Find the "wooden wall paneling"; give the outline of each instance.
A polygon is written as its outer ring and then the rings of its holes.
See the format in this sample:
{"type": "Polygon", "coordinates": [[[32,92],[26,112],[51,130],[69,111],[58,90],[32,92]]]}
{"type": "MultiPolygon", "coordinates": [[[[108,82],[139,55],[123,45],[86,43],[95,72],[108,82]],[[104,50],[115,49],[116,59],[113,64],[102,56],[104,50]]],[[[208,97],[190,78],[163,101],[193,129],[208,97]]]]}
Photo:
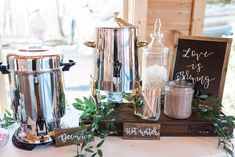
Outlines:
{"type": "Polygon", "coordinates": [[[174,47],[177,46],[176,43],[177,39],[179,35],[201,35],[203,30],[204,17],[205,13],[205,8],[206,0],[148,0],[147,24],[146,38],[149,42],[150,38],[150,33],[153,32],[155,19],[160,17],[162,24],[162,32],[164,33],[164,37],[163,41],[166,46],[169,47],[169,70],[173,61],[173,54],[175,51],[174,47]]]}
{"type": "Polygon", "coordinates": [[[126,21],[128,21],[128,0],[123,0],[123,19],[126,21]]]}
{"type": "Polygon", "coordinates": [[[194,0],[193,3],[192,11],[191,22],[191,28],[190,35],[201,35],[203,31],[204,21],[205,14],[206,0],[194,0]]]}
{"type": "Polygon", "coordinates": [[[146,29],[147,19],[147,14],[148,4],[148,0],[128,0],[128,22],[138,27],[138,36],[140,40],[145,40],[146,36],[146,32],[147,28],[146,29]]]}

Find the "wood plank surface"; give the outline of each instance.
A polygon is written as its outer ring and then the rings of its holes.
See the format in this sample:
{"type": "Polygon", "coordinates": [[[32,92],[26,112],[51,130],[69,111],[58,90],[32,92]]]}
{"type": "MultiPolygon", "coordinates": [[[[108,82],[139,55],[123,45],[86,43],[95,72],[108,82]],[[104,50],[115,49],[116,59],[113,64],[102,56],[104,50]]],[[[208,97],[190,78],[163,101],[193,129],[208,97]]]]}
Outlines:
{"type": "MultiPolygon", "coordinates": [[[[115,124],[117,132],[116,136],[122,136],[123,134],[123,124],[126,123],[154,123],[159,124],[161,125],[160,134],[162,136],[213,136],[217,136],[214,129],[213,124],[212,122],[207,120],[200,117],[197,112],[192,112],[192,114],[189,118],[180,120],[167,117],[163,112],[162,108],[161,113],[159,120],[157,121],[152,121],[144,120],[134,114],[133,110],[130,105],[126,104],[118,104],[115,108],[115,116],[116,120],[115,124]]],[[[228,127],[229,132],[233,133],[233,128],[228,125],[229,124],[224,124],[224,126],[228,127]]],[[[100,124],[100,128],[103,129],[105,128],[105,125],[102,121],[100,124]]],[[[88,121],[84,121],[81,123],[87,124],[91,123],[88,121]]]]}
{"type": "Polygon", "coordinates": [[[205,0],[148,0],[148,4],[147,23],[146,39],[149,41],[151,40],[149,34],[153,32],[154,28],[154,23],[156,19],[156,18],[160,18],[162,23],[162,27],[161,27],[164,34],[164,40],[163,38],[164,45],[168,47],[170,51],[169,52],[169,66],[171,66],[173,58],[174,48],[175,39],[176,39],[178,35],[202,35],[204,19],[205,9],[205,0]],[[178,32],[179,34],[177,34],[173,32],[178,32]]]}

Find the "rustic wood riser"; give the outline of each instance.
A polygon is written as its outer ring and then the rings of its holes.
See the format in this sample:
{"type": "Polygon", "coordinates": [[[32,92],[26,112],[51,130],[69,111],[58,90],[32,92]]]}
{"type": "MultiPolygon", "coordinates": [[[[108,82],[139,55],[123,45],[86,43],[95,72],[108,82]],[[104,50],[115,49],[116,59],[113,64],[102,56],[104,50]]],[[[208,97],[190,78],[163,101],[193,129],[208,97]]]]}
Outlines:
{"type": "MultiPolygon", "coordinates": [[[[163,108],[161,111],[161,115],[159,120],[157,121],[153,121],[143,120],[138,117],[138,116],[134,115],[133,110],[131,107],[126,104],[118,104],[115,109],[116,113],[116,128],[118,137],[123,135],[123,123],[127,122],[132,123],[157,123],[161,124],[161,136],[216,136],[213,125],[213,123],[207,120],[203,119],[195,112],[192,113],[192,116],[187,119],[180,120],[167,117],[163,112],[163,108]]],[[[106,125],[102,122],[101,121],[100,126],[102,129],[106,125]]],[[[229,131],[233,133],[233,128],[229,127],[229,131]]],[[[89,122],[90,121],[82,122],[88,124],[89,122]]],[[[223,125],[227,126],[229,125],[225,124],[223,125]]]]}

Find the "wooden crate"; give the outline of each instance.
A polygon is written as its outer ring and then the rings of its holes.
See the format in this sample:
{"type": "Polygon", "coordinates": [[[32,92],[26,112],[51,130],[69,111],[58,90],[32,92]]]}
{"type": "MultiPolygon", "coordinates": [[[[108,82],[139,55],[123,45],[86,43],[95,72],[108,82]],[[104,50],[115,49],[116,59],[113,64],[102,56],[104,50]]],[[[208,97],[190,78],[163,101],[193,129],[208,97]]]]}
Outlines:
{"type": "MultiPolygon", "coordinates": [[[[164,115],[163,110],[161,111],[161,115],[159,120],[157,121],[151,121],[143,120],[138,117],[133,113],[133,109],[127,104],[117,104],[115,108],[115,116],[116,120],[115,124],[118,136],[122,136],[123,134],[123,125],[125,122],[132,123],[153,123],[160,124],[161,128],[160,132],[161,136],[216,136],[214,127],[212,122],[207,120],[203,119],[195,112],[192,113],[191,117],[182,120],[170,118],[164,115]]],[[[232,133],[234,129],[227,124],[224,124],[224,126],[228,127],[228,131],[232,133]]],[[[101,122],[100,125],[101,129],[105,127],[105,123],[101,122]]],[[[90,121],[83,121],[82,123],[86,124],[90,124],[90,121]]]]}

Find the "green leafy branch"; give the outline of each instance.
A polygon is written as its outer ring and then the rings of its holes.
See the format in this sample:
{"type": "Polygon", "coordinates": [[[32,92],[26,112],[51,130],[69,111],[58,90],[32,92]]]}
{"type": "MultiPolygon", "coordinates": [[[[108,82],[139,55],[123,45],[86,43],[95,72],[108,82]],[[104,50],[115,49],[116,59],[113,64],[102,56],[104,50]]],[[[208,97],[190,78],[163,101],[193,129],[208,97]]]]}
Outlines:
{"type": "MultiPolygon", "coordinates": [[[[141,107],[142,106],[144,101],[143,100],[142,98],[134,95],[133,97],[132,93],[125,92],[123,98],[130,102],[133,100],[134,100],[134,102],[137,107],[141,107]]],[[[131,105],[130,107],[132,107],[131,105]]]]}
{"type": "Polygon", "coordinates": [[[11,125],[15,123],[15,119],[14,121],[12,114],[7,110],[5,110],[5,112],[3,116],[4,117],[0,119],[0,126],[3,128],[7,128],[11,125]]]}
{"type": "Polygon", "coordinates": [[[82,143],[78,143],[77,146],[77,153],[76,157],[82,157],[85,155],[80,152],[84,151],[88,153],[92,154],[91,157],[95,157],[97,155],[100,157],[104,156],[101,147],[102,146],[104,142],[106,137],[112,134],[116,133],[115,123],[114,125],[116,119],[113,117],[114,109],[114,104],[109,102],[103,102],[98,105],[97,106],[95,102],[93,99],[89,99],[85,97],[84,96],[83,100],[79,99],[74,99],[77,101],[72,105],[77,109],[83,111],[83,113],[80,118],[82,120],[86,121],[90,121],[90,125],[81,124],[81,130],[76,133],[83,141],[82,143]],[[94,146],[92,142],[95,136],[100,138],[100,140],[98,144],[94,146]],[[105,128],[100,128],[100,124],[102,121],[105,125],[105,128]]]}
{"type": "Polygon", "coordinates": [[[195,98],[193,104],[193,109],[197,111],[199,114],[199,115],[208,120],[213,122],[213,127],[214,125],[215,132],[218,136],[218,147],[222,147],[225,151],[227,155],[227,156],[234,157],[234,146],[232,142],[233,135],[231,131],[229,131],[229,127],[235,128],[235,117],[233,116],[226,116],[220,113],[219,110],[223,107],[220,99],[214,98],[210,100],[209,101],[210,107],[203,104],[202,102],[206,100],[209,97],[206,95],[201,95],[199,96],[195,96],[195,98]]]}

